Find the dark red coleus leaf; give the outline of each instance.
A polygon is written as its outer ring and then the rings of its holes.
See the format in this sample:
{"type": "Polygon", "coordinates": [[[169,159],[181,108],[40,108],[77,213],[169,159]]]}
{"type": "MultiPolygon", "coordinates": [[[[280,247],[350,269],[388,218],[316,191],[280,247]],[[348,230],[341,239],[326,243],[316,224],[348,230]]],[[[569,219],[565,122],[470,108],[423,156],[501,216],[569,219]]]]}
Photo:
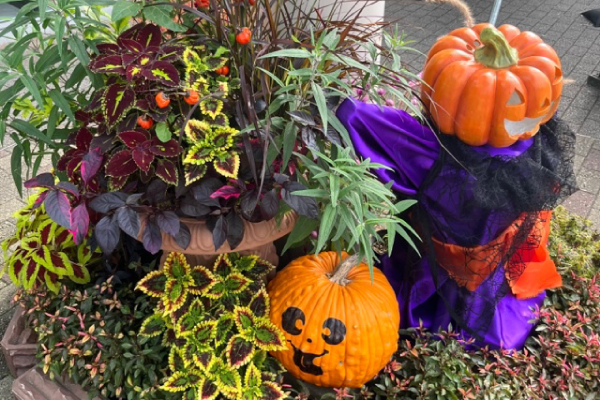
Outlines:
{"type": "Polygon", "coordinates": [[[286,396],[285,392],[274,382],[264,381],[266,382],[262,382],[260,389],[262,394],[261,398],[265,400],[280,400],[285,398],[286,396]]]}
{"type": "Polygon", "coordinates": [[[91,142],[93,138],[93,134],[86,128],[81,128],[76,132],[75,137],[75,144],[77,149],[84,150],[88,150],[90,147],[91,142]]]}
{"type": "Polygon", "coordinates": [[[33,188],[40,187],[49,188],[54,187],[55,183],[54,176],[50,173],[43,173],[25,182],[24,185],[27,188],[33,188]]]}
{"type": "Polygon", "coordinates": [[[123,150],[114,154],[109,161],[106,166],[106,174],[113,177],[124,177],[129,175],[133,173],[137,170],[137,166],[135,162],[132,157],[131,150],[123,150]]]}
{"type": "Polygon", "coordinates": [[[139,31],[137,35],[137,42],[146,48],[151,47],[156,47],[161,45],[162,39],[162,33],[160,29],[157,25],[152,24],[148,24],[139,31]]]}
{"type": "Polygon", "coordinates": [[[177,185],[178,179],[178,175],[176,165],[172,161],[164,159],[160,159],[156,167],[156,175],[160,178],[166,183],[174,185],[177,185]]]}
{"type": "Polygon", "coordinates": [[[118,135],[121,140],[128,147],[132,149],[145,142],[149,140],[150,135],[144,131],[127,131],[121,133],[118,135]]]}
{"type": "Polygon", "coordinates": [[[180,82],[179,74],[177,70],[171,63],[164,61],[153,61],[148,67],[144,67],[142,73],[145,78],[149,80],[158,81],[163,84],[167,86],[178,86],[180,82]]]}
{"type": "Polygon", "coordinates": [[[229,366],[236,369],[248,363],[251,359],[254,352],[254,344],[240,336],[234,336],[228,343],[226,351],[227,355],[227,359],[229,366]]]}
{"type": "Polygon", "coordinates": [[[107,88],[102,88],[97,90],[95,94],[93,96],[89,104],[85,107],[85,111],[91,112],[94,111],[98,110],[101,106],[102,102],[106,89],[107,88]]]}
{"type": "Polygon", "coordinates": [[[164,143],[157,138],[153,138],[151,147],[149,151],[156,155],[166,157],[176,157],[182,153],[183,149],[176,139],[172,139],[164,143]]]}
{"type": "Polygon", "coordinates": [[[202,384],[198,392],[200,400],[214,399],[216,394],[219,391],[218,386],[216,382],[208,378],[206,378],[202,383],[202,384]]]}
{"type": "Polygon", "coordinates": [[[70,231],[73,236],[73,240],[75,244],[81,244],[88,233],[90,220],[85,201],[83,201],[71,211],[70,220],[71,227],[70,231]]]}
{"type": "Polygon", "coordinates": [[[121,36],[121,37],[117,39],[117,45],[121,47],[121,50],[125,49],[126,50],[130,52],[136,53],[140,53],[144,51],[144,47],[140,42],[139,44],[136,40],[125,38],[121,36]]]}
{"type": "Polygon", "coordinates": [[[109,177],[109,189],[115,191],[121,190],[125,185],[127,183],[128,177],[129,176],[122,176],[120,177],[109,177]]]}
{"type": "Polygon", "coordinates": [[[96,175],[100,169],[103,163],[104,158],[101,153],[99,148],[94,148],[84,155],[82,159],[81,166],[81,174],[82,178],[87,185],[96,175]]]}
{"type": "Polygon", "coordinates": [[[150,105],[148,101],[143,99],[139,100],[137,100],[134,107],[144,112],[148,112],[150,108],[150,105]]]}
{"type": "Polygon", "coordinates": [[[106,122],[109,126],[113,126],[121,120],[133,105],[135,100],[135,91],[129,87],[119,83],[115,83],[108,87],[104,96],[103,103],[103,109],[106,122]]]}
{"type": "Polygon", "coordinates": [[[180,46],[162,46],[159,51],[161,55],[160,58],[162,61],[173,62],[179,60],[182,56],[185,48],[180,46]]]}
{"type": "Polygon", "coordinates": [[[103,43],[104,44],[100,44],[96,45],[97,48],[100,54],[108,55],[111,54],[118,54],[120,50],[119,46],[115,44],[103,43]]]}
{"type": "Polygon", "coordinates": [[[51,219],[59,225],[69,229],[71,228],[70,223],[70,211],[71,205],[68,196],[64,192],[57,190],[50,190],[47,195],[44,202],[45,211],[51,219]]]}
{"type": "Polygon", "coordinates": [[[57,164],[57,170],[62,171],[67,171],[68,167],[68,165],[73,159],[77,159],[77,164],[81,159],[84,153],[82,150],[74,149],[70,149],[65,152],[65,153],[60,159],[57,164]]]}
{"type": "Polygon", "coordinates": [[[140,145],[132,150],[131,151],[132,157],[138,168],[144,172],[149,172],[151,165],[155,158],[155,156],[149,151],[150,145],[150,140],[145,143],[140,145]]]}
{"type": "Polygon", "coordinates": [[[96,58],[90,63],[89,67],[92,72],[99,73],[103,73],[108,74],[113,73],[121,75],[125,75],[125,69],[123,65],[123,61],[121,55],[109,55],[105,56],[100,56],[96,58]]]}

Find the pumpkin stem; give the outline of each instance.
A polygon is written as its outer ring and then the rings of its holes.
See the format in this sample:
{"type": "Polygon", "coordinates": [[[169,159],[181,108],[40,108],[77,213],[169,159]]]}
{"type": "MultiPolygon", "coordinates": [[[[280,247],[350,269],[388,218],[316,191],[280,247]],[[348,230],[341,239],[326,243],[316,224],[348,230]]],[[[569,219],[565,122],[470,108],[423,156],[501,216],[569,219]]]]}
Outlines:
{"type": "Polygon", "coordinates": [[[489,68],[498,69],[503,69],[517,64],[518,60],[518,53],[516,49],[510,46],[510,45],[502,33],[495,28],[491,27],[483,28],[480,39],[483,46],[475,50],[475,60],[480,63],[489,68]]]}
{"type": "Polygon", "coordinates": [[[348,274],[353,267],[359,263],[359,256],[356,254],[346,258],[344,261],[340,262],[334,271],[330,278],[330,282],[338,284],[342,286],[346,286],[350,281],[346,278],[348,274]]]}

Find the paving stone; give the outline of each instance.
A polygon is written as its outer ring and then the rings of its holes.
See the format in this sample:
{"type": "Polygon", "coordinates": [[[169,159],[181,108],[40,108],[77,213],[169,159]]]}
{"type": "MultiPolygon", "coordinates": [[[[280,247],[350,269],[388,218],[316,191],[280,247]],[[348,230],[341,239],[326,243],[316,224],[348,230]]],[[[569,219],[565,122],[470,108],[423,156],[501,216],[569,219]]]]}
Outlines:
{"type": "Polygon", "coordinates": [[[596,120],[591,119],[587,119],[582,125],[578,132],[579,134],[591,137],[596,139],[600,139],[600,122],[596,120]]]}
{"type": "Polygon", "coordinates": [[[590,193],[580,190],[572,195],[564,201],[563,205],[571,212],[585,218],[587,217],[590,211],[595,200],[596,196],[590,193]]]}
{"type": "Polygon", "coordinates": [[[587,168],[580,168],[576,174],[577,178],[577,182],[580,189],[589,193],[596,195],[600,190],[600,172],[586,169],[587,168]]]}
{"type": "Polygon", "coordinates": [[[13,377],[9,375],[0,380],[0,399],[9,400],[7,399],[12,399],[12,385],[14,381],[13,377]]]}
{"type": "Polygon", "coordinates": [[[591,211],[587,218],[592,224],[595,230],[596,229],[599,233],[600,231],[600,205],[599,203],[598,208],[594,207],[591,211]]]}
{"type": "Polygon", "coordinates": [[[4,241],[8,237],[13,235],[15,231],[15,225],[9,220],[3,220],[5,221],[0,221],[0,243],[4,241]]]}
{"type": "Polygon", "coordinates": [[[587,169],[596,171],[600,171],[600,150],[597,149],[593,147],[586,157],[582,165],[582,167],[587,169]]]}
{"type": "Polygon", "coordinates": [[[575,173],[577,173],[583,163],[583,162],[585,158],[584,156],[575,155],[574,160],[574,169],[575,173]]]}
{"type": "Polygon", "coordinates": [[[590,137],[577,136],[576,140],[575,151],[576,155],[579,155],[584,157],[587,156],[596,140],[590,137]]]}

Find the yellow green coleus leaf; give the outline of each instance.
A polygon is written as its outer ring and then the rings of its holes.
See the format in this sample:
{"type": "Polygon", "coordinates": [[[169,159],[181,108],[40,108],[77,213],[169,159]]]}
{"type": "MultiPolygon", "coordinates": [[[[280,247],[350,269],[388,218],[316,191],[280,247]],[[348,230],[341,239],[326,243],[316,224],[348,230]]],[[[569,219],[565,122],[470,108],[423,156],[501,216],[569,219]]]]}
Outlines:
{"type": "Polygon", "coordinates": [[[144,337],[152,337],[159,336],[166,328],[166,322],[162,314],[156,313],[151,316],[145,319],[142,325],[138,334],[144,337]]]}

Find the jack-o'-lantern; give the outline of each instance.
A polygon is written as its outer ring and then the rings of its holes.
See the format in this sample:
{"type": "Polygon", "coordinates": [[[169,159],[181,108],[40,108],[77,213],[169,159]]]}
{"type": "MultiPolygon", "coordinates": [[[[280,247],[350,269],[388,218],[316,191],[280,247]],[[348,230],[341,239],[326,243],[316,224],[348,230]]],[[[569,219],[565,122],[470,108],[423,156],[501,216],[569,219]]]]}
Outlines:
{"type": "Polygon", "coordinates": [[[338,387],[360,387],[375,376],[390,360],[397,348],[400,317],[398,303],[393,289],[381,271],[374,269],[372,281],[368,265],[364,263],[356,263],[357,259],[342,252],[342,261],[334,251],[297,258],[283,269],[268,286],[271,305],[270,317],[273,323],[283,330],[288,346],[287,350],[272,353],[292,375],[305,381],[319,386],[338,387]]]}
{"type": "Polygon", "coordinates": [[[522,32],[512,25],[503,25],[496,29],[492,24],[482,23],[469,28],[460,28],[441,38],[430,49],[423,73],[422,100],[440,131],[446,134],[455,135],[465,143],[475,146],[487,144],[497,147],[506,147],[520,140],[528,139],[537,133],[541,125],[550,119],[558,107],[563,83],[560,61],[555,51],[538,36],[531,32],[522,32]]]}

